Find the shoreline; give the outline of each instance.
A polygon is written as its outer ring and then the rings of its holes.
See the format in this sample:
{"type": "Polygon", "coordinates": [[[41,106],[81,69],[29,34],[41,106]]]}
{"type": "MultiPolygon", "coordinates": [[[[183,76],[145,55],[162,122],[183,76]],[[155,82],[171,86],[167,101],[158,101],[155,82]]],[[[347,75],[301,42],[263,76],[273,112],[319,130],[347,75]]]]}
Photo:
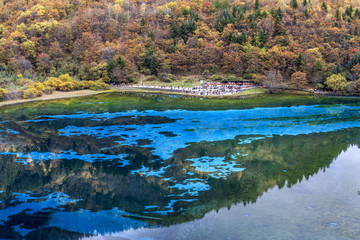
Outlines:
{"type": "Polygon", "coordinates": [[[208,95],[200,95],[183,93],[179,91],[173,91],[158,89],[147,89],[141,88],[143,89],[129,88],[111,88],[113,89],[102,91],[83,90],[68,92],[64,92],[56,91],[48,95],[44,95],[40,97],[29,99],[17,99],[0,102],[0,108],[6,106],[19,104],[31,102],[53,100],[59,99],[74,98],[95,95],[103,93],[117,93],[115,92],[124,93],[133,93],[158,94],[175,95],[192,97],[205,98],[230,98],[247,97],[255,95],[264,94],[264,91],[260,92],[250,93],[243,94],[223,95],[216,96],[208,95]]]}
{"type": "Polygon", "coordinates": [[[262,88],[256,88],[245,90],[239,93],[234,94],[222,95],[201,95],[197,94],[185,93],[181,91],[176,90],[162,89],[147,88],[145,87],[141,88],[127,87],[115,87],[110,90],[103,92],[117,92],[138,93],[160,94],[177,95],[187,97],[208,98],[212,98],[216,99],[223,98],[235,98],[248,97],[261,94],[266,94],[266,90],[262,88]]]}
{"type": "Polygon", "coordinates": [[[41,101],[53,100],[60,99],[72,98],[95,95],[104,92],[102,91],[82,90],[78,90],[80,91],[64,92],[56,91],[51,94],[47,95],[44,95],[40,97],[29,99],[19,99],[11,100],[0,102],[0,107],[30,102],[41,101]]]}
{"type": "MultiPolygon", "coordinates": [[[[156,94],[175,95],[187,97],[206,98],[214,99],[229,98],[237,98],[242,99],[259,95],[262,96],[262,94],[267,94],[266,89],[255,88],[257,90],[246,90],[242,93],[240,93],[229,95],[201,95],[185,93],[178,91],[172,91],[165,89],[154,89],[124,87],[120,88],[111,88],[110,90],[100,91],[87,90],[83,90],[68,92],[64,92],[56,91],[48,95],[44,95],[40,97],[29,99],[17,99],[0,102],[0,108],[5,106],[26,103],[31,102],[52,100],[83,97],[105,93],[128,93],[151,94],[156,94]]],[[[325,96],[329,95],[321,95],[305,93],[293,92],[281,92],[283,93],[287,93],[295,95],[304,95],[325,96]]],[[[352,95],[350,96],[337,96],[340,97],[360,97],[357,95],[352,95]]]]}

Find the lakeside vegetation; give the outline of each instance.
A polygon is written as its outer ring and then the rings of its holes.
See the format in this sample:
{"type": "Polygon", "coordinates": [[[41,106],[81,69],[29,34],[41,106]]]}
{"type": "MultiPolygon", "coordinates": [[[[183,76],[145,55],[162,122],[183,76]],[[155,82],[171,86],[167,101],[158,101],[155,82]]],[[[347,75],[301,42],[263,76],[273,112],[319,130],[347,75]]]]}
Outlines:
{"type": "Polygon", "coordinates": [[[353,0],[348,0],[340,2],[333,0],[283,0],[279,1],[249,0],[209,0],[151,1],[127,0],[75,1],[63,0],[39,1],[9,0],[0,3],[0,99],[31,98],[54,91],[69,91],[81,89],[107,89],[109,83],[134,83],[182,85],[190,86],[199,85],[200,80],[212,81],[248,79],[262,84],[271,91],[282,89],[300,90],[321,89],[350,94],[359,93],[360,61],[360,2],[353,0]]]}

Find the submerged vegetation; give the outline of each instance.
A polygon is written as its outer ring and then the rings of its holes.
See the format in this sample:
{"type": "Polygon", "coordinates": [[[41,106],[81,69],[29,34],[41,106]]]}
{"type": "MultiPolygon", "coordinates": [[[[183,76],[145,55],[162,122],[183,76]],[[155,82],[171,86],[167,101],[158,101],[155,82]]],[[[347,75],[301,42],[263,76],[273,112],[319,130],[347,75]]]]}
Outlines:
{"type": "MultiPolygon", "coordinates": [[[[204,99],[162,95],[105,93],[89,97],[28,103],[0,108],[0,169],[4,169],[0,177],[0,238],[16,238],[37,239],[50,234],[79,238],[79,234],[112,234],[144,227],[163,227],[203,218],[209,212],[227,207],[255,205],[268,190],[291,188],[330,168],[336,158],[351,146],[360,146],[359,98],[270,95],[242,100],[226,99],[204,99]]],[[[308,214],[317,218],[333,199],[327,196],[328,202],[317,207],[318,199],[312,199],[308,214]]],[[[349,213],[341,209],[331,216],[347,214],[343,221],[353,221],[356,211],[349,213]]],[[[347,230],[352,227],[344,223],[341,228],[347,230]]],[[[337,236],[343,237],[343,231],[336,231],[337,236]]],[[[326,196],[326,192],[316,189],[326,196]]],[[[307,191],[306,187],[299,192],[307,191]]]]}

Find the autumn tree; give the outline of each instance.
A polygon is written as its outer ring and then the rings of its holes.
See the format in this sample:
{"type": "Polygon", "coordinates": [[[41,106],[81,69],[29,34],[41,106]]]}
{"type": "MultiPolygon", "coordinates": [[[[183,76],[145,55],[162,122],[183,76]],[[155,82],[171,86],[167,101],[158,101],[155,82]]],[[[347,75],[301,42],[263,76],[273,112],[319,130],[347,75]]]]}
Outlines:
{"type": "Polygon", "coordinates": [[[351,81],[353,82],[348,82],[347,86],[346,86],[345,90],[352,95],[356,92],[360,91],[359,90],[360,85],[359,81],[351,81]]]}
{"type": "Polygon", "coordinates": [[[126,73],[124,69],[125,65],[125,62],[121,56],[119,56],[117,57],[112,59],[108,62],[106,71],[110,74],[109,79],[111,79],[112,82],[117,82],[115,83],[122,82],[123,82],[125,77],[126,73]]]}
{"type": "Polygon", "coordinates": [[[279,71],[275,70],[270,70],[266,75],[266,77],[263,83],[263,84],[270,92],[271,93],[275,91],[283,86],[283,79],[279,71]]]}
{"type": "Polygon", "coordinates": [[[290,79],[294,72],[305,72],[308,79],[315,83],[324,81],[328,74],[343,74],[351,83],[360,77],[354,67],[360,63],[360,33],[360,13],[358,1],[308,0],[266,1],[253,0],[241,1],[218,0],[208,1],[197,0],[167,1],[94,1],[68,1],[48,0],[45,5],[42,1],[23,1],[7,0],[0,3],[0,62],[6,71],[44,77],[57,76],[67,72],[83,80],[99,79],[126,81],[131,78],[136,79],[141,73],[147,75],[175,75],[198,74],[205,71],[213,72],[217,71],[236,74],[242,77],[261,81],[265,80],[270,68],[280,72],[284,79],[290,79]],[[126,63],[124,68],[121,63],[108,70],[113,61],[118,61],[119,55],[126,63]]]}
{"type": "Polygon", "coordinates": [[[324,67],[321,61],[319,60],[318,59],[313,68],[313,78],[312,82],[314,83],[318,83],[323,81],[322,78],[323,80],[324,67]]]}
{"type": "Polygon", "coordinates": [[[303,89],[307,86],[308,82],[306,77],[306,73],[302,72],[296,72],[291,75],[291,86],[296,89],[303,89]]]}
{"type": "Polygon", "coordinates": [[[340,74],[332,74],[330,77],[329,76],[325,82],[325,86],[326,85],[328,89],[335,91],[342,91],[346,88],[348,83],[345,78],[345,77],[340,74]]]}
{"type": "Polygon", "coordinates": [[[241,51],[239,45],[235,44],[231,44],[226,50],[222,56],[222,58],[220,63],[222,67],[222,69],[226,72],[232,73],[239,74],[243,75],[245,71],[243,61],[244,63],[244,58],[243,60],[244,55],[241,51]]]}
{"type": "Polygon", "coordinates": [[[360,77],[360,64],[356,64],[351,70],[352,73],[354,73],[356,78],[353,80],[358,80],[360,77]]]}

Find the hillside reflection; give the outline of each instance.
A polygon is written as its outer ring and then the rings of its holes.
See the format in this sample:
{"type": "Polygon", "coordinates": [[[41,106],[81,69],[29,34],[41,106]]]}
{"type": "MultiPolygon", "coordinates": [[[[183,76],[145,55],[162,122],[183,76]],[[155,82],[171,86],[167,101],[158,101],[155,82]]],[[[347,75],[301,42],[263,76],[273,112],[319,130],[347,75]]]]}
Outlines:
{"type": "MultiPolygon", "coordinates": [[[[168,225],[202,218],[206,212],[239,203],[255,203],[258,197],[275,186],[281,187],[289,187],[327,168],[335,158],[351,144],[359,145],[360,129],[349,129],[335,132],[293,136],[279,136],[256,140],[250,143],[238,145],[243,136],[238,136],[234,139],[226,141],[194,143],[176,151],[173,157],[163,162],[155,161],[147,148],[128,148],[117,152],[128,154],[127,159],[132,163],[124,167],[119,167],[115,161],[88,162],[74,159],[70,160],[56,159],[47,161],[29,162],[25,165],[14,155],[3,155],[0,160],[0,167],[3,173],[0,177],[0,188],[3,192],[0,196],[2,212],[27,201],[27,208],[33,208],[29,215],[23,208],[14,215],[3,216],[2,234],[18,234],[12,230],[12,226],[19,225],[28,230],[39,231],[39,226],[48,228],[53,214],[57,212],[77,212],[82,209],[92,212],[110,211],[116,208],[124,215],[131,214],[155,217],[160,219],[133,218],[139,221],[129,221],[127,227],[104,229],[103,233],[152,224],[168,225]],[[213,158],[225,156],[224,162],[234,161],[245,170],[232,172],[223,177],[211,176],[210,172],[197,171],[188,159],[201,158],[205,154],[213,158]],[[47,199],[50,193],[64,193],[64,201],[59,203],[55,201],[42,208],[36,206],[47,199]],[[144,166],[155,172],[167,168],[162,176],[143,174],[135,174],[131,172],[144,166]],[[171,181],[192,183],[183,188],[171,188],[171,181]],[[20,198],[12,193],[24,193],[27,197],[20,198]],[[35,227],[26,223],[28,222],[36,222],[35,227]],[[207,188],[202,187],[201,183],[207,183],[207,188]],[[167,180],[171,175],[172,181],[167,180]],[[237,156],[232,158],[226,156],[237,156]]],[[[56,152],[59,145],[55,143],[39,147],[45,152],[56,152]]],[[[83,143],[96,147],[96,141],[82,139],[83,143]]],[[[63,229],[51,227],[51,231],[67,232],[63,229]]],[[[81,230],[81,226],[74,226],[75,230],[81,230]]],[[[74,143],[65,141],[63,146],[74,143]]],[[[7,148],[6,144],[1,144],[2,149],[7,148]]],[[[97,221],[95,215],[93,221],[97,221]]],[[[102,232],[101,226],[98,232],[102,232]]],[[[76,142],[80,145],[81,141],[76,142]]]]}
{"type": "MultiPolygon", "coordinates": [[[[360,108],[357,104],[345,105],[283,107],[217,111],[192,111],[180,110],[158,111],[120,110],[114,102],[93,107],[94,112],[83,112],[81,104],[64,108],[60,114],[54,106],[30,108],[23,111],[15,110],[4,111],[0,124],[0,238],[39,239],[51,235],[55,239],[77,239],[83,236],[112,233],[144,227],[166,226],[202,218],[208,212],[237,204],[254,204],[268,189],[290,187],[328,168],[335,158],[352,145],[360,145],[360,108]]],[[[134,97],[128,97],[124,104],[133,104],[134,97]]],[[[148,104],[155,100],[147,99],[148,104]]]]}

